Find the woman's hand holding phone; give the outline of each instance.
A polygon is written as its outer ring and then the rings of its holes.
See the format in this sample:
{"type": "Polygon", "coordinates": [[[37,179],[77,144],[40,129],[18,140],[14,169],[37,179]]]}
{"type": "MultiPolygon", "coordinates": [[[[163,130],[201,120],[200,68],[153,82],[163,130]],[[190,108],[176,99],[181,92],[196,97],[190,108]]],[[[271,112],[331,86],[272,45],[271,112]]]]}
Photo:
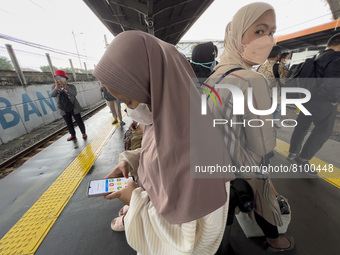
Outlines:
{"type": "Polygon", "coordinates": [[[125,204],[130,206],[130,202],[133,190],[139,187],[138,186],[134,181],[130,180],[129,180],[126,187],[118,191],[117,191],[105,196],[106,199],[110,199],[109,200],[118,198],[120,200],[125,204]]]}
{"type": "Polygon", "coordinates": [[[55,79],[56,89],[58,89],[62,87],[66,89],[67,85],[66,83],[61,80],[57,78],[55,79]]]}
{"type": "Polygon", "coordinates": [[[105,179],[114,178],[123,177],[128,178],[129,169],[129,165],[126,161],[122,160],[123,161],[120,161],[110,174],[109,173],[106,177],[105,175],[105,179]]]}
{"type": "Polygon", "coordinates": [[[60,86],[64,88],[65,90],[67,86],[67,84],[66,83],[60,80],[61,81],[58,81],[60,86]]]}
{"type": "Polygon", "coordinates": [[[59,81],[57,80],[55,81],[56,89],[57,91],[61,86],[60,84],[59,86],[59,81]]]}
{"type": "MultiPolygon", "coordinates": [[[[105,196],[105,198],[110,200],[113,199],[117,198],[119,199],[124,203],[128,205],[130,204],[130,202],[133,190],[139,186],[134,182],[135,181],[129,180],[126,187],[122,189],[105,196]]],[[[128,178],[129,169],[129,165],[127,161],[121,160],[117,165],[110,174],[108,174],[105,178],[105,179],[112,178],[116,178],[123,177],[128,178]]]]}

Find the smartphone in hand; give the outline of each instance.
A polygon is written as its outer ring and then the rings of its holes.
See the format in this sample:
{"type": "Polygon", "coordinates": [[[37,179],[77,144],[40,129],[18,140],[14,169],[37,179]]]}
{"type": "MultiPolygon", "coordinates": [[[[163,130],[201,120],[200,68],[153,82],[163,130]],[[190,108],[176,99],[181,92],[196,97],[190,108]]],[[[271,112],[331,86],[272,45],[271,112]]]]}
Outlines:
{"type": "Polygon", "coordinates": [[[129,179],[134,181],[133,177],[126,178],[122,177],[119,178],[114,178],[98,180],[93,180],[89,181],[87,191],[87,196],[89,197],[104,196],[111,193],[119,190],[126,187],[129,179]]]}

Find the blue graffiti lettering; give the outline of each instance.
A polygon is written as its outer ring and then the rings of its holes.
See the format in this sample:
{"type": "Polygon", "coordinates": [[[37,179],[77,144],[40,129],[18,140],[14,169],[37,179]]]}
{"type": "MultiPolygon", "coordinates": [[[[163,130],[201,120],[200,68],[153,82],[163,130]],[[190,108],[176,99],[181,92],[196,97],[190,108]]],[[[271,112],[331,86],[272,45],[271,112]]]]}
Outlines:
{"type": "Polygon", "coordinates": [[[25,122],[29,121],[30,117],[31,114],[35,114],[39,117],[41,117],[42,116],[38,109],[37,109],[36,105],[35,105],[27,94],[22,94],[22,98],[23,106],[24,116],[25,122]],[[31,108],[31,110],[29,110],[28,104],[31,108]]]}
{"type": "Polygon", "coordinates": [[[47,111],[45,107],[45,103],[52,111],[56,111],[56,110],[53,100],[50,96],[49,90],[48,92],[47,90],[49,101],[43,96],[41,92],[36,92],[37,97],[40,103],[40,105],[45,116],[47,113],[47,111]]]}
{"type": "Polygon", "coordinates": [[[0,97],[0,103],[3,103],[7,106],[3,109],[0,109],[0,123],[2,127],[4,130],[8,128],[10,128],[18,124],[20,120],[20,118],[19,114],[15,111],[12,110],[11,103],[6,99],[2,97],[0,97]],[[13,119],[11,121],[7,121],[5,117],[6,113],[7,115],[11,115],[13,119]]]}

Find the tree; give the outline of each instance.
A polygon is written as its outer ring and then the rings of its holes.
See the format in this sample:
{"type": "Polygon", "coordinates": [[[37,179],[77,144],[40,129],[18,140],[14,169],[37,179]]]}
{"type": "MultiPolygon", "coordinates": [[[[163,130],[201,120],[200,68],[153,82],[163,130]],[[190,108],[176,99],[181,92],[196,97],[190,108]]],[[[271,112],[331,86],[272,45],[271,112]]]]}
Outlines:
{"type": "MultiPolygon", "coordinates": [[[[40,68],[42,72],[51,72],[50,66],[48,65],[44,66],[41,66],[40,68]]],[[[53,67],[54,71],[57,70],[58,70],[58,68],[54,66],[53,67]]]]}
{"type": "Polygon", "coordinates": [[[67,73],[72,73],[73,72],[71,68],[69,67],[64,68],[60,67],[60,70],[62,70],[66,72],[67,73]]]}
{"type": "MultiPolygon", "coordinates": [[[[74,72],[72,70],[72,68],[68,67],[64,68],[60,67],[60,70],[62,70],[66,72],[66,73],[70,73],[74,72]]],[[[76,74],[77,73],[84,73],[84,74],[86,73],[84,69],[76,68],[74,68],[76,74]]]]}
{"type": "Polygon", "coordinates": [[[14,68],[11,62],[12,61],[10,61],[5,57],[0,56],[0,70],[14,70],[14,68]]]}

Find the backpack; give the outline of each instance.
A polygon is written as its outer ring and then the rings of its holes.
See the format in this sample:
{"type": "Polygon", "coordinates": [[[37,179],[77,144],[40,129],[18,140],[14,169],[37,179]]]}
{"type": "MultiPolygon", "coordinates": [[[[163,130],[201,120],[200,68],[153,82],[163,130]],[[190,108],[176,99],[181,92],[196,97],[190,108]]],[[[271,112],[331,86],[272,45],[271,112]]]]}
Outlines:
{"type": "Polygon", "coordinates": [[[280,78],[279,71],[279,64],[277,63],[276,62],[273,66],[273,73],[275,78],[280,78]]]}
{"type": "MultiPolygon", "coordinates": [[[[313,57],[305,60],[306,61],[299,64],[293,65],[290,69],[286,80],[285,87],[293,87],[304,88],[310,91],[312,96],[316,94],[319,90],[322,84],[319,81],[320,73],[317,69],[315,59],[316,61],[317,56],[313,57]]],[[[288,93],[286,98],[300,98],[304,97],[304,94],[300,93],[288,93]]]]}
{"type": "Polygon", "coordinates": [[[59,95],[58,106],[58,108],[66,112],[69,112],[73,110],[74,106],[74,105],[71,101],[69,97],[65,92],[61,92],[59,95]]]}

